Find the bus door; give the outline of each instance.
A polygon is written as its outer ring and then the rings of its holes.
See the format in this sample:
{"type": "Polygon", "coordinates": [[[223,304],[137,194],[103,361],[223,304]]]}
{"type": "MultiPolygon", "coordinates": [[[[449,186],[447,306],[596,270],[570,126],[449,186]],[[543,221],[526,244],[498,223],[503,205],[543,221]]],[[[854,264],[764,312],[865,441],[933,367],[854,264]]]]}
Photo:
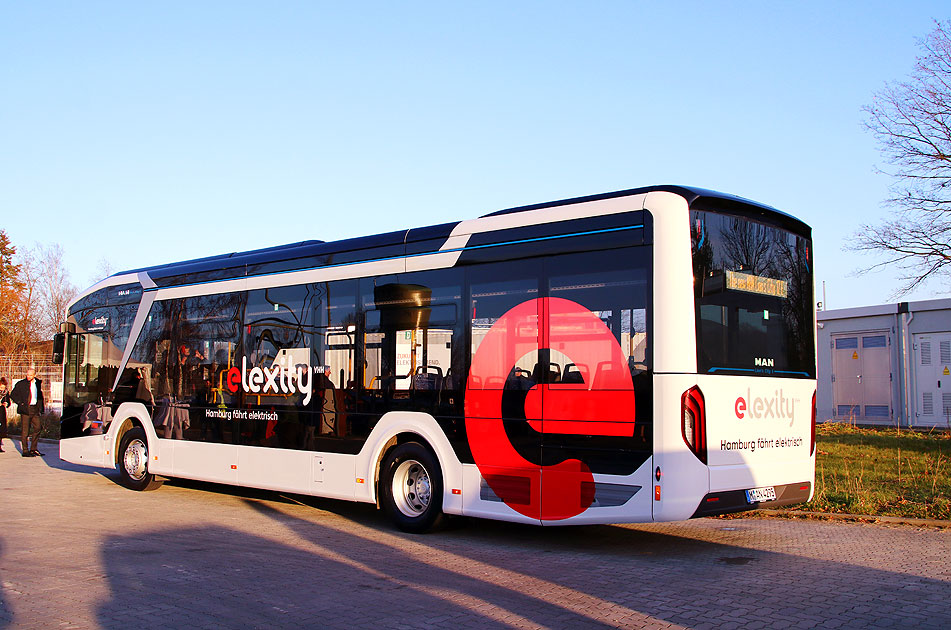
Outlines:
{"type": "Polygon", "coordinates": [[[474,461],[480,471],[479,501],[467,501],[467,510],[474,514],[514,520],[531,519],[537,522],[542,517],[541,398],[536,367],[541,362],[539,325],[541,302],[538,298],[540,262],[518,260],[518,264],[502,263],[481,266],[470,271],[469,308],[471,361],[466,386],[465,408],[466,434],[474,461]]]}
{"type": "Polygon", "coordinates": [[[530,409],[530,417],[542,417],[542,520],[558,520],[576,517],[582,520],[608,521],[635,514],[651,514],[649,485],[651,441],[650,373],[647,366],[646,303],[646,269],[638,263],[640,253],[634,248],[605,252],[590,252],[554,257],[548,261],[547,297],[540,301],[541,332],[539,362],[535,372],[539,395],[529,400],[528,409],[541,400],[541,414],[530,409]]]}

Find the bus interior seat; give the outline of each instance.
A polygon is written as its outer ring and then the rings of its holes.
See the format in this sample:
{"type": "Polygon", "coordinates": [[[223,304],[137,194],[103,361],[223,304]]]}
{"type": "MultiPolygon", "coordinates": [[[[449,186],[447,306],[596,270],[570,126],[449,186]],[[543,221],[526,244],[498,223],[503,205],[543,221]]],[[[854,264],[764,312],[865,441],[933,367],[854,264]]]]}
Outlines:
{"type": "Polygon", "coordinates": [[[505,383],[505,389],[527,390],[534,386],[536,382],[527,370],[519,367],[514,367],[510,372],[505,383]]]}
{"type": "Polygon", "coordinates": [[[570,363],[565,366],[564,374],[561,382],[568,384],[583,384],[587,381],[583,376],[588,373],[587,367],[583,365],[579,366],[574,363],[570,363]]]}
{"type": "Polygon", "coordinates": [[[447,370],[443,378],[442,383],[442,389],[447,390],[453,390],[457,388],[457,385],[452,366],[447,370]]]}
{"type": "Polygon", "coordinates": [[[443,377],[441,368],[437,366],[417,366],[412,383],[414,389],[421,390],[438,390],[442,388],[442,383],[443,377]]]}
{"type": "Polygon", "coordinates": [[[550,362],[548,365],[547,374],[546,372],[540,363],[536,363],[532,371],[532,379],[537,383],[556,383],[561,381],[561,369],[560,365],[554,362],[550,362]]]}
{"type": "Polygon", "coordinates": [[[617,369],[615,365],[612,361],[603,361],[598,363],[596,370],[593,384],[598,385],[608,372],[613,372],[617,369]]]}

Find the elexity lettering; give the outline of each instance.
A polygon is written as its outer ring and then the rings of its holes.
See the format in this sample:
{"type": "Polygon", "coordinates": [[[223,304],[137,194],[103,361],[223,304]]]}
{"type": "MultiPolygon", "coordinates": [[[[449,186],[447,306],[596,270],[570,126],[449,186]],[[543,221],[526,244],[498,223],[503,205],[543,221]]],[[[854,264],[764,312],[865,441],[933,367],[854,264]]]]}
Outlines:
{"type": "Polygon", "coordinates": [[[750,419],[764,419],[768,418],[783,419],[788,418],[791,427],[794,419],[796,399],[785,397],[782,389],[775,391],[773,397],[753,397],[749,388],[746,397],[738,397],[735,402],[734,410],[737,418],[742,419],[749,415],[750,419]]]}
{"type": "Polygon", "coordinates": [[[227,373],[226,381],[229,390],[233,393],[237,393],[239,386],[245,393],[260,394],[294,394],[299,393],[304,395],[303,405],[309,404],[312,395],[313,373],[310,367],[305,365],[289,365],[286,357],[275,363],[269,368],[265,367],[254,367],[249,370],[247,366],[247,359],[243,356],[241,370],[233,366],[227,373]]]}

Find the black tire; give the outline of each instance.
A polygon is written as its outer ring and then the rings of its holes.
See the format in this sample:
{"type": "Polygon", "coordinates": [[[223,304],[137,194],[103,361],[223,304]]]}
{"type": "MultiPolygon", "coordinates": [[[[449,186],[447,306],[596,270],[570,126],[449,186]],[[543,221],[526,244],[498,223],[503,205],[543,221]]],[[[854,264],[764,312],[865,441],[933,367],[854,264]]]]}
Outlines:
{"type": "Polygon", "coordinates": [[[122,436],[118,453],[118,466],[122,484],[127,488],[138,491],[146,491],[158,488],[161,484],[148,470],[149,458],[147,435],[142,427],[133,427],[122,436]]]}
{"type": "Polygon", "coordinates": [[[436,458],[429,449],[416,442],[408,442],[392,449],[385,457],[380,476],[380,489],[381,503],[384,510],[400,530],[410,533],[424,533],[441,525],[444,519],[442,510],[443,492],[443,481],[440,467],[436,458]]]}

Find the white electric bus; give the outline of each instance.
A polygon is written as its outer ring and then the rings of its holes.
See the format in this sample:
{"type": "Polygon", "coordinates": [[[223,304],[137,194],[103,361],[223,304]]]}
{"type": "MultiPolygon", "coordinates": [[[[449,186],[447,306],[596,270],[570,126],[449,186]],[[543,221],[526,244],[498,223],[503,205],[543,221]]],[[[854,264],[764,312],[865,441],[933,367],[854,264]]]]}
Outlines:
{"type": "Polygon", "coordinates": [[[309,241],[128,271],[105,278],[74,301],[54,345],[54,357],[65,365],[61,457],[70,462],[117,469],[125,485],[140,490],[157,486],[158,477],[178,477],[379,504],[404,531],[426,531],[448,513],[547,525],[675,520],[807,501],[813,493],[816,371],[811,229],[797,219],[763,205],[721,193],[677,186],[655,186],[500,211],[476,219],[335,242],[309,241]]]}

